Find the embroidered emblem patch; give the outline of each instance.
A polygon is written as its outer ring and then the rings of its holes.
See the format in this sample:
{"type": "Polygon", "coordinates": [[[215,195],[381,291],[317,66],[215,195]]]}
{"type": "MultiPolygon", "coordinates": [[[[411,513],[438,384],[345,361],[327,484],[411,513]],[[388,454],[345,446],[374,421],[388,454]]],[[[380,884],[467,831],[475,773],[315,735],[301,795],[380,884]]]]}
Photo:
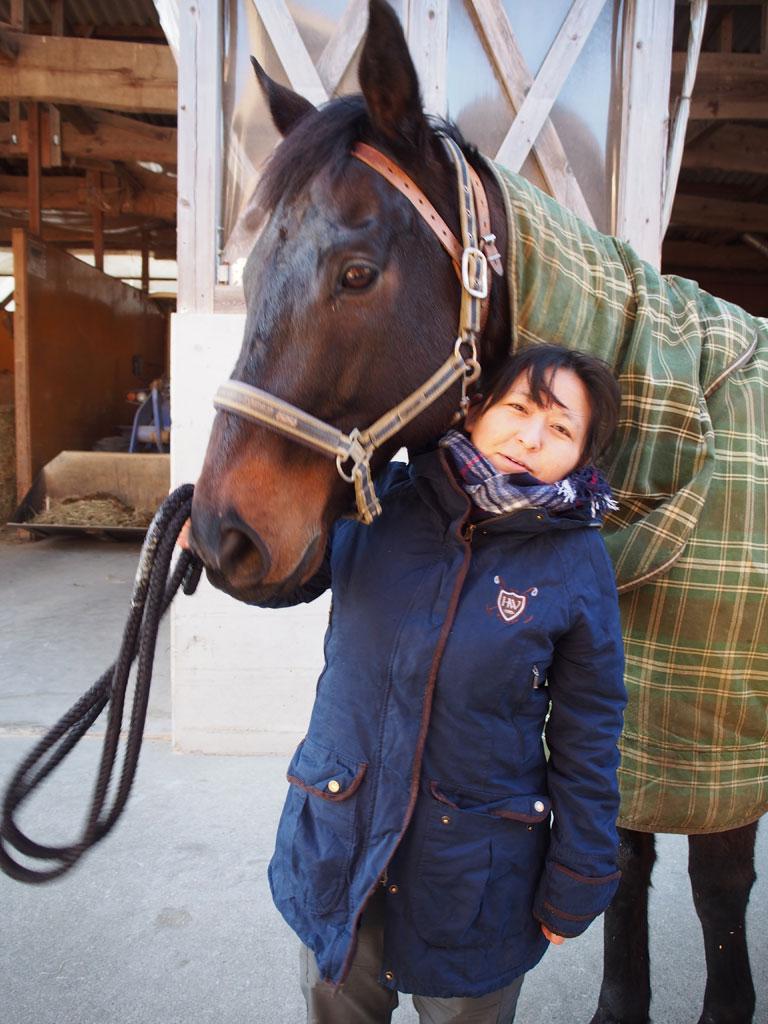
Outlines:
{"type": "MultiPolygon", "coordinates": [[[[525,612],[529,597],[536,597],[539,589],[535,587],[530,588],[521,594],[506,588],[503,581],[499,576],[494,576],[494,584],[501,586],[497,596],[495,610],[505,623],[512,623],[519,619],[525,612]]],[[[528,623],[533,617],[529,616],[524,620],[528,623]]]]}
{"type": "Polygon", "coordinates": [[[497,599],[497,607],[502,619],[506,622],[510,623],[516,620],[522,614],[526,607],[527,599],[525,595],[520,595],[512,591],[508,591],[500,589],[497,599]]]}

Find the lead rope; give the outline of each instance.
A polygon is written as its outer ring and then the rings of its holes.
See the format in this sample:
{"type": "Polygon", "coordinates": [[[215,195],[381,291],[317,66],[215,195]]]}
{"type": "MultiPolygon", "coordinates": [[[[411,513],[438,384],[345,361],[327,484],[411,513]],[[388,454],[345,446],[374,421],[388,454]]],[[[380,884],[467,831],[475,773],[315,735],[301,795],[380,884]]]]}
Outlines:
{"type": "Polygon", "coordinates": [[[38,742],[15,772],[4,795],[0,823],[0,868],[13,879],[29,883],[41,883],[59,877],[71,869],[88,850],[107,835],[121,815],[132,787],[142,743],[159,624],[180,586],[187,595],[195,592],[202,570],[202,563],[188,551],[181,551],[171,573],[171,564],[178,535],[191,512],[193,485],[184,485],[170,494],[157,511],[148,530],[140,556],[129,613],[117,659],[38,742]],[[33,841],[16,825],[15,816],[26,799],[61,762],[107,707],[108,715],[99,768],[86,822],[78,841],[70,845],[50,846],[33,841]],[[138,663],[129,723],[125,735],[123,763],[110,801],[109,794],[119,749],[130,668],[138,656],[138,663]],[[19,854],[32,859],[53,862],[53,866],[36,868],[27,866],[13,856],[19,854]]]}

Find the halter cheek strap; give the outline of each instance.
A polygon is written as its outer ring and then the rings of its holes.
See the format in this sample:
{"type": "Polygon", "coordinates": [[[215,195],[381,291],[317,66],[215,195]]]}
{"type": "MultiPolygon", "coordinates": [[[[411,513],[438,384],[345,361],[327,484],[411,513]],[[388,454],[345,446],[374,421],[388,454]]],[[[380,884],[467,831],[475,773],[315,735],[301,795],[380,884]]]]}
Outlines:
{"type": "Polygon", "coordinates": [[[465,414],[468,404],[467,386],[479,377],[481,370],[477,357],[477,341],[487,318],[491,279],[488,273],[489,264],[495,273],[502,274],[501,261],[490,226],[487,199],[481,182],[454,141],[446,136],[440,137],[456,169],[457,175],[462,244],[458,241],[418,186],[390,159],[374,148],[360,143],[353,148],[352,155],[381,175],[408,198],[433,231],[450,256],[462,286],[459,329],[452,353],[427,381],[364,430],[354,429],[347,434],[289,403],[242,381],[230,380],[219,387],[214,399],[215,408],[258,423],[336,459],[338,472],[345,481],[354,484],[359,519],[369,525],[381,512],[370,470],[370,461],[375,451],[427,408],[459,380],[462,384],[460,412],[465,414]]]}

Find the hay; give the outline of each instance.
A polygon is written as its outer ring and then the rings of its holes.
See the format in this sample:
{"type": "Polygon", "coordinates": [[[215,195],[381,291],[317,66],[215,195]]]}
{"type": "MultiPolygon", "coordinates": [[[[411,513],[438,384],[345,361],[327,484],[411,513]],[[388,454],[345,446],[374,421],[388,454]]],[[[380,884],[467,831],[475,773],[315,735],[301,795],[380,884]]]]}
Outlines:
{"type": "Polygon", "coordinates": [[[123,502],[112,494],[98,493],[80,497],[70,497],[59,500],[46,499],[47,508],[34,516],[30,523],[42,525],[68,525],[90,527],[129,527],[147,529],[154,514],[152,510],[137,510],[123,502]]]}

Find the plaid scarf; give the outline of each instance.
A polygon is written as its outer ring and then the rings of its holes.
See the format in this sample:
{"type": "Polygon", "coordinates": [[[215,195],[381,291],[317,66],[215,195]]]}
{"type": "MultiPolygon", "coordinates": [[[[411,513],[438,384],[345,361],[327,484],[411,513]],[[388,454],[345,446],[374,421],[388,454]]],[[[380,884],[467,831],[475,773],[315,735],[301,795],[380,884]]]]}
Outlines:
{"type": "Polygon", "coordinates": [[[575,471],[562,480],[551,484],[543,483],[528,473],[507,474],[499,473],[463,432],[450,429],[438,443],[447,449],[464,489],[475,506],[494,514],[509,513],[520,509],[541,508],[556,512],[589,507],[591,519],[602,518],[606,511],[618,509],[607,481],[593,465],[575,471]]]}

